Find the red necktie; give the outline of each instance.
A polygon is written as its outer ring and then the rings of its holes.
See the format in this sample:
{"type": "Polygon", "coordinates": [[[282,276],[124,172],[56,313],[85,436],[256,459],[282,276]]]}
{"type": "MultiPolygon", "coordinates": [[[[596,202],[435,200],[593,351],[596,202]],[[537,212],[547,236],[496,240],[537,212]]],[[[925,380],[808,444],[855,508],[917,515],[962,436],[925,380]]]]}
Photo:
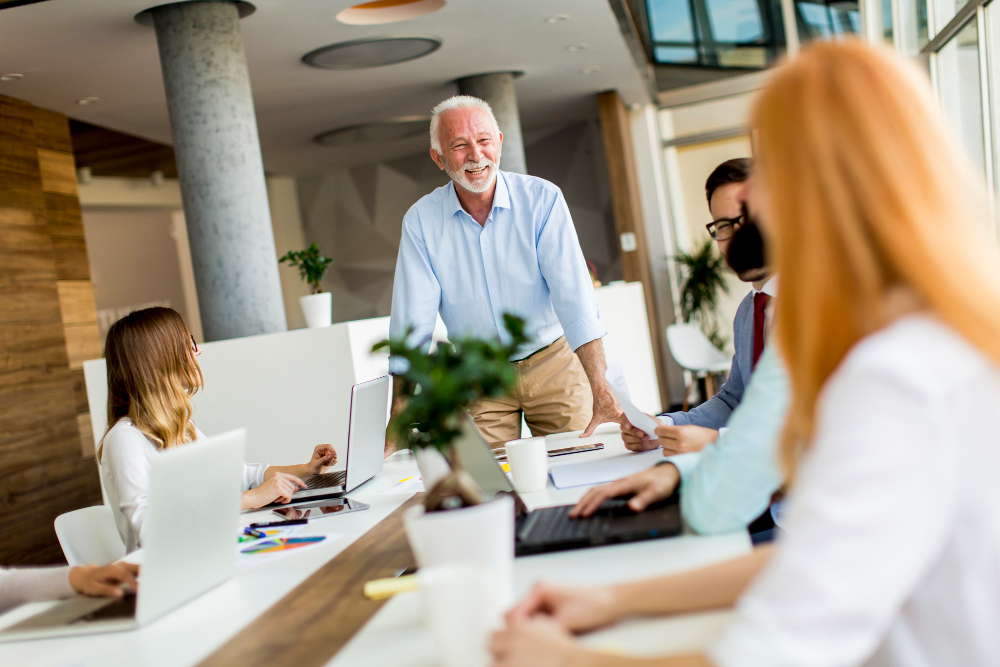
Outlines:
{"type": "Polygon", "coordinates": [[[754,293],[754,317],[753,352],[752,362],[754,369],[757,364],[758,360],[762,353],[764,346],[766,311],[769,296],[763,292],[754,293]]]}

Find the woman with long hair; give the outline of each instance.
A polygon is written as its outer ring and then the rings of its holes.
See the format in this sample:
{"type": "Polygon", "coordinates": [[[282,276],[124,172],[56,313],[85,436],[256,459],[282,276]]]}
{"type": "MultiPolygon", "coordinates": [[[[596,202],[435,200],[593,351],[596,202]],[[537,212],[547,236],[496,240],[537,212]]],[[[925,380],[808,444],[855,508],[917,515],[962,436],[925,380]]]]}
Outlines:
{"type": "MultiPolygon", "coordinates": [[[[197,358],[200,350],[179,314],[172,309],[156,307],[132,312],[113,324],[108,333],[105,348],[108,387],[107,428],[97,451],[103,481],[119,532],[129,552],[139,547],[148,499],[151,462],[157,451],[197,441],[205,436],[194,425],[192,396],[204,384],[197,358]]],[[[265,464],[243,464],[243,509],[257,508],[274,501],[289,502],[296,489],[307,487],[300,477],[323,472],[337,461],[337,454],[330,445],[316,445],[311,460],[305,464],[289,466],[269,466],[265,464]]]]}
{"type": "Polygon", "coordinates": [[[1000,455],[1000,254],[980,175],[959,155],[955,139],[946,131],[925,78],[915,66],[888,52],[853,41],[815,43],[778,70],[758,99],[752,119],[760,150],[749,193],[783,282],[775,332],[790,375],[792,403],[780,446],[790,488],[779,542],[738,559],[681,575],[588,590],[540,586],[508,615],[508,627],[493,637],[495,665],[880,665],[993,665],[1000,651],[1000,486],[995,477],[1000,455]],[[628,616],[684,612],[727,606],[739,601],[726,631],[703,653],[653,659],[635,659],[585,651],[569,637],[628,616]]]}

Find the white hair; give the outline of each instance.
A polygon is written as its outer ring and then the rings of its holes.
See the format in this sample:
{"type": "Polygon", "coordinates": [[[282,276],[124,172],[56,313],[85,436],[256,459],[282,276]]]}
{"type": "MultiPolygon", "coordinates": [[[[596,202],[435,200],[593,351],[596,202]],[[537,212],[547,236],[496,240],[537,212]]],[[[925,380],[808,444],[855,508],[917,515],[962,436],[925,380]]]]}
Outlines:
{"type": "Polygon", "coordinates": [[[478,108],[484,110],[489,117],[494,128],[495,138],[499,139],[500,130],[492,109],[486,101],[472,96],[464,95],[457,95],[443,101],[433,108],[430,123],[430,138],[431,148],[439,154],[443,155],[439,135],[440,117],[445,113],[453,110],[465,108],[478,108]]]}

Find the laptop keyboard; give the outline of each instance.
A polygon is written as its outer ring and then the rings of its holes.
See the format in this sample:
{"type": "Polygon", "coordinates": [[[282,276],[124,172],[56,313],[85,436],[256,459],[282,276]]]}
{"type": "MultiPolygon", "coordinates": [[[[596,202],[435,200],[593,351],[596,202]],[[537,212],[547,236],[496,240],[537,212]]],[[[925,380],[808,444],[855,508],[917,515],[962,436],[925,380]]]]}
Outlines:
{"type": "Polygon", "coordinates": [[[108,604],[73,621],[75,623],[132,618],[135,616],[136,602],[137,596],[133,593],[126,593],[123,597],[108,604]]]}
{"type": "Polygon", "coordinates": [[[340,471],[323,474],[313,475],[303,480],[309,489],[318,489],[343,486],[346,480],[346,471],[340,471]]]}
{"type": "Polygon", "coordinates": [[[581,540],[610,533],[615,525],[615,517],[636,515],[627,505],[627,500],[612,499],[604,503],[592,517],[569,520],[568,515],[574,506],[570,505],[542,509],[532,513],[538,517],[525,527],[525,538],[529,532],[531,541],[561,542],[581,540]]]}

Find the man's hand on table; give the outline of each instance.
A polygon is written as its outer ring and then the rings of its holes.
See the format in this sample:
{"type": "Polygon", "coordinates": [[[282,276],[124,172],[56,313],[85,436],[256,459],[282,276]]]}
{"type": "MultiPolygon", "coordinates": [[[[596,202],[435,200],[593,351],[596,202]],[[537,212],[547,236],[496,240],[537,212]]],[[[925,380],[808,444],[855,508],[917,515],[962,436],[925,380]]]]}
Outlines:
{"type": "Polygon", "coordinates": [[[628,502],[629,508],[636,512],[641,512],[650,505],[670,497],[680,483],[680,475],[678,470],[673,464],[662,464],[616,481],[589,489],[569,514],[570,518],[590,517],[606,500],[626,495],[634,494],[628,502]]]}
{"type": "Polygon", "coordinates": [[[598,426],[607,422],[614,422],[624,425],[628,423],[619,403],[608,385],[606,383],[593,392],[594,401],[593,408],[593,415],[591,421],[580,437],[590,437],[598,426]]]}

